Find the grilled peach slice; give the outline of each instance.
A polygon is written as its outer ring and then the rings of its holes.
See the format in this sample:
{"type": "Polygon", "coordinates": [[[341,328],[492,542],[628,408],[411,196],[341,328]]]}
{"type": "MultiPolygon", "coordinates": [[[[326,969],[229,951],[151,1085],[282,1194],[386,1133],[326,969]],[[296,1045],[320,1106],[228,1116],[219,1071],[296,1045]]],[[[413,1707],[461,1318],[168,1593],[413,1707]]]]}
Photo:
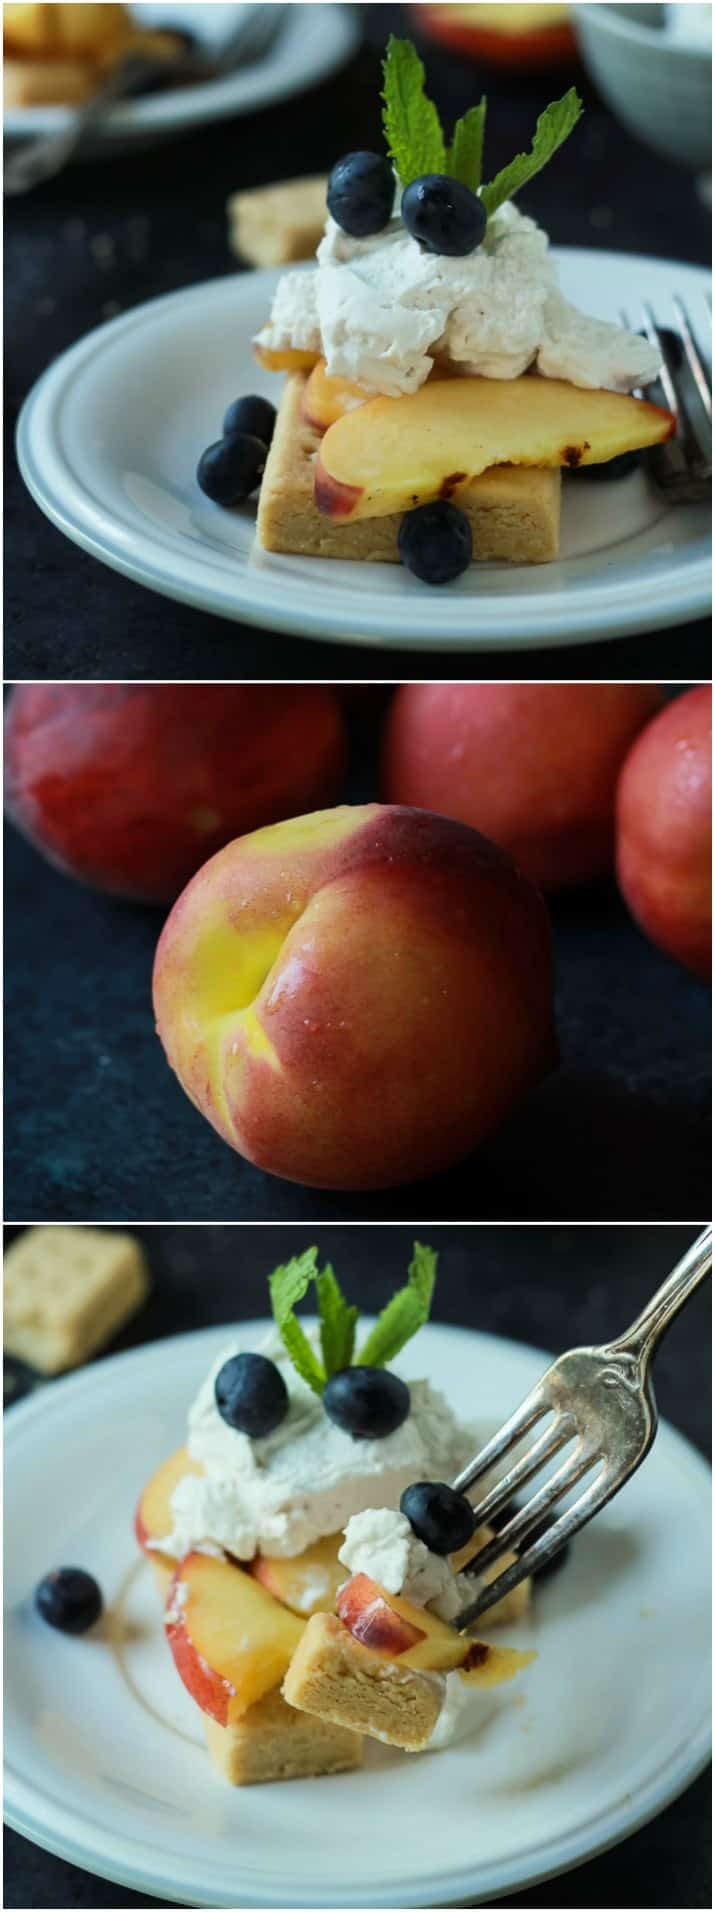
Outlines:
{"type": "Polygon", "coordinates": [[[251,1573],[273,1596],[299,1616],[308,1617],[317,1611],[333,1611],[339,1587],[346,1581],[346,1568],[339,1562],[338,1553],[344,1537],[342,1531],[319,1540],[305,1550],[300,1556],[287,1558],[257,1554],[251,1564],[251,1573]]]}
{"type": "Polygon", "coordinates": [[[282,1681],[303,1632],[303,1624],[248,1573],[226,1559],[194,1552],[183,1558],[174,1575],[165,1611],[165,1631],[180,1679],[201,1709],[223,1726],[242,1716],[251,1706],[282,1681]]]}
{"type": "Polygon", "coordinates": [[[277,372],[283,371],[289,373],[312,370],[318,360],[318,353],[295,348],[271,349],[254,340],[253,347],[255,358],[264,369],[277,372]]]}
{"type": "Polygon", "coordinates": [[[508,1681],[535,1657],[533,1653],[498,1647],[459,1634],[435,1615],[400,1596],[390,1594],[364,1574],[357,1574],[339,1591],[336,1604],[338,1616],[361,1644],[390,1658],[399,1658],[400,1664],[425,1671],[444,1672],[456,1670],[468,1683],[486,1687],[508,1681]]]}
{"type": "Polygon", "coordinates": [[[168,1553],[159,1553],[147,1543],[160,1539],[172,1531],[171,1499],[176,1485],[188,1474],[200,1475],[205,1473],[201,1463],[193,1459],[184,1446],[173,1452],[152,1475],[143,1489],[136,1511],[134,1523],[135,1536],[142,1550],[149,1553],[153,1561],[161,1560],[174,1566],[175,1562],[168,1553]]]}
{"type": "Polygon", "coordinates": [[[322,513],[343,520],[377,517],[404,510],[437,497],[458,499],[460,488],[491,466],[502,464],[565,468],[605,462],[623,453],[667,440],[675,427],[671,412],[632,397],[527,375],[510,381],[472,378],[430,380],[415,393],[398,398],[378,397],[348,412],[329,427],[321,443],[315,467],[315,501],[322,513]]]}

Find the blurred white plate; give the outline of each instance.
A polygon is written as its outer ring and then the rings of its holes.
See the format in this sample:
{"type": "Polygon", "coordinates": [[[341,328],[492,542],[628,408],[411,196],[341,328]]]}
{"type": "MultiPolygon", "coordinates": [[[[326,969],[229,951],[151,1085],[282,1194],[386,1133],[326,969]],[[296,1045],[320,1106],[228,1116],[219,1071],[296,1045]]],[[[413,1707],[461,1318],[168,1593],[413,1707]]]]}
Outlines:
{"type": "MultiPolygon", "coordinates": [[[[37,502],[58,527],[93,555],[153,590],[229,618],[322,639],[384,646],[471,651],[565,645],[682,623],[708,612],[710,599],[710,508],[667,509],[639,473],[610,484],[577,477],[564,487],[561,557],[551,565],[472,565],[455,585],[436,590],[420,583],[400,566],[270,555],[255,547],[253,508],[230,512],[210,503],[195,484],[195,466],[202,449],[219,435],[224,408],[237,393],[260,390],[275,400],[281,381],[256,365],[250,342],[268,313],[277,273],[250,271],[158,299],[94,331],[50,366],[25,403],[17,431],[21,470],[37,502]]],[[[637,318],[644,296],[667,322],[672,291],[680,291],[703,341],[708,334],[707,273],[699,268],[594,251],[564,250],[556,252],[565,294],[594,315],[614,318],[623,305],[637,318]]]]}
{"type": "MultiPolygon", "coordinates": [[[[149,1570],[136,1554],[132,1532],[133,1509],[148,1474],[183,1439],[188,1402],[230,1330],[211,1330],[161,1341],[101,1362],[39,1391],[6,1414],[5,1811],[10,1824],[40,1845],[96,1873],[167,1901],[214,1907],[394,1907],[483,1902],[572,1867],[627,1836],[672,1801],[707,1762],[709,1743],[709,1470],[696,1452],[666,1425],[640,1473],[580,1538],[563,1570],[539,1590],[531,1620],[509,1631],[509,1641],[538,1648],[537,1661],[511,1686],[484,1696],[484,1731],[438,1755],[408,1758],[371,1743],[363,1771],[335,1778],[231,1790],[209,1765],[198,1717],[169,1660],[149,1570]],[[98,1576],[110,1613],[103,1632],[74,1640],[44,1626],[32,1609],[32,1587],[51,1565],[82,1564],[98,1576]]],[[[512,1342],[432,1325],[397,1366],[407,1375],[426,1371],[466,1418],[497,1424],[536,1380],[548,1357],[512,1342]]],[[[268,1325],[250,1322],[239,1330],[250,1347],[268,1325]]]]}
{"type": "MultiPolygon", "coordinates": [[[[82,160],[106,156],[164,141],[207,121],[252,113],[316,85],[348,60],[357,42],[358,30],[350,7],[336,4],[292,4],[287,11],[285,27],[275,44],[261,61],[241,66],[223,78],[196,85],[167,90],[114,106],[82,150],[82,160]]],[[[201,1],[197,4],[167,4],[136,5],[132,10],[143,25],[178,26],[193,32],[204,45],[211,47],[227,36],[236,17],[247,11],[246,6],[201,1]]],[[[4,137],[9,141],[62,131],[72,111],[64,106],[41,106],[4,112],[4,137]]]]}

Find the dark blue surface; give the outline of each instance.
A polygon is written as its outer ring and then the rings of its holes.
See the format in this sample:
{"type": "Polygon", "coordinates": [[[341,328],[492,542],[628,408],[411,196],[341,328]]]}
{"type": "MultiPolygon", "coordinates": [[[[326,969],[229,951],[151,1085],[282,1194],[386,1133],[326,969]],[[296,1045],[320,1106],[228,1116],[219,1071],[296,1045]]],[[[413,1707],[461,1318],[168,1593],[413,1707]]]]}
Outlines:
{"type": "MultiPolygon", "coordinates": [[[[605,885],[556,899],[553,905],[561,1068],[533,1091],[475,1157],[448,1174],[405,1189],[362,1195],[310,1191],[273,1178],[247,1164],[225,1145],[189,1102],[167,1067],[152,1024],[150,975],[163,913],[91,893],[55,872],[10,829],[7,844],[6,1005],[6,1216],[10,1219],[148,1220],[471,1219],[696,1219],[710,1214],[710,999],[704,986],[651,945],[630,920],[614,886],[605,885]]],[[[353,725],[353,759],[346,792],[352,802],[377,795],[378,715],[368,708],[353,725]]]]}
{"type": "MultiPolygon", "coordinates": [[[[441,1252],[434,1318],[524,1340],[547,1350],[607,1338],[631,1320],[691,1241],[693,1230],[685,1227],[470,1229],[426,1226],[419,1233],[441,1252]]],[[[349,1297],[368,1311],[378,1310],[403,1278],[414,1234],[410,1226],[367,1230],[326,1224],[318,1228],[141,1228],[154,1284],[149,1302],[113,1346],[129,1346],[185,1330],[266,1313],[266,1273],[315,1239],[324,1257],[331,1259],[349,1297]]],[[[544,1908],[544,1912],[583,1907],[701,1908],[712,1905],[708,1839],[711,1782],[707,1773],[661,1816],[622,1845],[562,1878],[491,1904],[544,1908]]],[[[659,1410],[707,1455],[710,1447],[711,1358],[711,1299],[707,1287],[689,1305],[662,1344],[655,1367],[659,1410]]],[[[5,1905],[25,1908],[154,1906],[156,1901],[97,1879],[11,1835],[7,1835],[5,1905]]],[[[644,1667],[644,1679],[658,1679],[658,1667],[644,1667]]],[[[280,1792],[277,1788],[275,1822],[280,1837],[280,1792]]],[[[675,1632],[682,1616],[673,1612],[675,1632]]]]}
{"type": "MultiPolygon", "coordinates": [[[[225,201],[234,189],[328,168],[349,149],[380,148],[379,57],[390,29],[418,31],[421,10],[382,5],[364,8],[366,44],[342,79],[257,117],[221,123],[165,147],[68,171],[34,194],[7,202],[5,223],[7,312],[5,405],[8,435],[5,506],[7,530],[6,675],[10,677],[177,677],[380,678],[389,668],[386,652],[318,643],[233,624],[161,598],[114,574],[67,541],[32,504],[16,469],[11,437],[20,404],[48,362],[104,319],[158,295],[236,270],[227,250],[225,201]]],[[[561,156],[528,186],[521,201],[560,245],[588,246],[710,264],[710,210],[698,200],[692,175],[639,144],[613,119],[578,68],[515,76],[482,69],[437,47],[425,50],[429,85],[448,123],[489,90],[489,159],[495,170],[530,144],[537,114],[575,78],[585,98],[587,111],[561,156]]],[[[711,642],[709,621],[612,642],[545,651],[481,653],[460,659],[459,672],[476,676],[612,678],[710,677],[711,642]]],[[[399,653],[404,677],[453,676],[454,660],[442,653],[399,653]]]]}

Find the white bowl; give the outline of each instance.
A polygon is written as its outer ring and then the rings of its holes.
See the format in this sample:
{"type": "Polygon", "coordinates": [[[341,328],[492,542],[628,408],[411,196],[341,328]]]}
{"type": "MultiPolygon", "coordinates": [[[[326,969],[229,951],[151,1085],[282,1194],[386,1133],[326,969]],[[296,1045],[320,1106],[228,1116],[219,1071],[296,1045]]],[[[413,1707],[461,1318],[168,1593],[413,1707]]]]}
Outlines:
{"type": "Polygon", "coordinates": [[[664,31],[664,6],[651,4],[623,4],[602,0],[597,4],[578,4],[572,11],[584,65],[609,105],[626,126],[650,146],[676,160],[700,169],[709,167],[711,155],[711,51],[695,48],[664,31]]]}

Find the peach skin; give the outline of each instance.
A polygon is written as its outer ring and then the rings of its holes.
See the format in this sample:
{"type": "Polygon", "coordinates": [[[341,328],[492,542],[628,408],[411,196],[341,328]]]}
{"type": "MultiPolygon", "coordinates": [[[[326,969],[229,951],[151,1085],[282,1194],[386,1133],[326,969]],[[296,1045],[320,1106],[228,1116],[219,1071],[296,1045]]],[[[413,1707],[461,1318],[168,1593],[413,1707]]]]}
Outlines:
{"type": "Polygon", "coordinates": [[[624,763],[617,791],[617,876],[623,896],[637,922],[651,940],[707,982],[711,977],[712,769],[712,686],[698,684],[668,704],[638,737],[624,763]]]}
{"type": "Polygon", "coordinates": [[[387,721],[382,762],[382,793],[388,801],[419,806],[460,820],[487,835],[511,854],[524,874],[545,892],[582,884],[607,875],[613,866],[615,792],[620,767],[634,738],[662,704],[662,690],[653,684],[532,683],[407,683],[398,689],[387,721]]]}
{"type": "Polygon", "coordinates": [[[517,1097],[555,1063],[549,924],[542,901],[508,856],[464,825],[411,809],[373,804],[319,812],[256,832],[229,845],[204,866],[174,905],[159,942],[153,974],[157,1027],[169,1062],[192,1101],[231,1146],[268,1172],[314,1187],[365,1189],[393,1186],[442,1169],[468,1154],[503,1117],[517,1097]]]}
{"type": "Polygon", "coordinates": [[[47,857],[66,872],[95,887],[148,902],[173,901],[209,856],[236,836],[337,798],[347,753],[345,726],[334,692],[324,686],[203,683],[18,684],[9,699],[5,728],[6,806],[14,822],[47,857]]]}

